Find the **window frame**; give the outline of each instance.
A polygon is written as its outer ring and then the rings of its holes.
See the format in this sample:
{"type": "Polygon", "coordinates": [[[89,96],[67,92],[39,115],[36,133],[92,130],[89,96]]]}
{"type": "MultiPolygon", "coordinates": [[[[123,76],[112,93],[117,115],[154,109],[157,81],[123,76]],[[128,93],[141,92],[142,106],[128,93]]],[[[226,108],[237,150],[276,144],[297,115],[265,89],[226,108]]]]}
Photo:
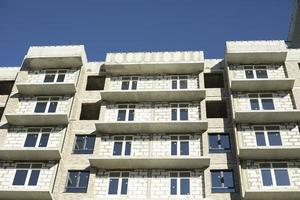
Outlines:
{"type": "Polygon", "coordinates": [[[134,139],[134,135],[116,135],[114,136],[113,137],[113,142],[112,149],[111,153],[112,151],[112,156],[115,157],[128,157],[132,156],[132,146],[134,139]],[[122,144],[121,155],[114,155],[114,152],[115,142],[122,142],[122,144]],[[130,144],[130,155],[125,155],[126,145],[127,142],[130,142],[131,146],[130,144]],[[123,139],[121,140],[116,140],[115,138],[117,137],[123,137],[123,139]],[[131,140],[125,138],[127,137],[131,137],[131,140]]]}
{"type": "Polygon", "coordinates": [[[190,144],[191,136],[189,135],[170,135],[170,156],[174,157],[177,156],[190,156],[190,144]],[[181,155],[181,142],[187,142],[188,144],[188,154],[186,155],[181,155]],[[172,155],[172,142],[177,142],[176,146],[176,150],[177,154],[176,155],[172,155]],[[188,137],[188,139],[180,139],[180,137],[188,137]],[[172,139],[172,137],[177,137],[177,139],[172,139]]]}
{"type": "Polygon", "coordinates": [[[247,94],[249,102],[249,107],[251,111],[265,111],[276,110],[276,106],[274,102],[274,98],[273,93],[249,93],[247,94]],[[264,104],[263,106],[262,100],[264,100],[265,99],[271,99],[272,101],[272,102],[274,109],[264,109],[264,104]],[[259,109],[256,110],[251,108],[251,100],[256,100],[258,101],[258,105],[259,109]],[[268,95],[270,95],[270,97],[265,97],[268,95]]]}
{"type": "Polygon", "coordinates": [[[89,184],[90,175],[90,171],[84,170],[68,170],[67,173],[67,178],[64,190],[65,193],[87,193],[89,184]],[[70,176],[70,172],[77,172],[77,176],[78,176],[76,180],[76,187],[68,187],[68,184],[70,176]],[[80,185],[80,174],[82,173],[86,173],[88,174],[87,183],[86,187],[77,187],[80,185]],[[72,188],[78,189],[78,191],[74,190],[76,191],[66,191],[69,189],[72,188]],[[83,188],[83,192],[81,189],[83,188]]]}
{"type": "Polygon", "coordinates": [[[23,142],[23,148],[47,148],[48,146],[49,141],[50,139],[50,135],[53,131],[53,127],[43,127],[39,128],[33,127],[28,127],[26,130],[26,136],[23,142]],[[29,147],[25,146],[26,141],[29,134],[38,134],[38,136],[34,147],[29,147]],[[42,135],[44,134],[49,134],[48,140],[47,142],[47,146],[45,147],[40,147],[39,145],[41,141],[42,135]],[[31,129],[38,129],[40,130],[36,132],[34,131],[28,131],[31,129]],[[46,129],[50,129],[50,131],[43,131],[46,129]]]}
{"type": "Polygon", "coordinates": [[[67,69],[54,69],[52,70],[45,70],[44,75],[43,83],[46,84],[60,83],[64,83],[65,82],[66,74],[68,73],[67,69]],[[54,80],[51,82],[45,82],[46,76],[48,75],[54,75],[54,80]],[[64,75],[64,77],[63,81],[57,81],[59,76],[61,75],[64,75]]]}
{"type": "Polygon", "coordinates": [[[259,162],[260,180],[261,186],[264,188],[270,188],[274,187],[276,188],[287,187],[291,187],[291,181],[288,164],[287,162],[283,162],[277,161],[279,162],[259,162]],[[277,185],[276,177],[275,173],[275,169],[287,170],[286,171],[288,176],[289,184],[290,185],[277,185]],[[272,185],[268,186],[265,186],[263,183],[262,169],[269,169],[271,174],[272,185]],[[286,164],[286,168],[274,168],[274,164],[279,164],[277,163],[282,164],[286,164]],[[269,164],[270,166],[270,168],[261,168],[262,163],[263,164],[269,164]]]}
{"type": "Polygon", "coordinates": [[[190,103],[171,103],[170,106],[170,121],[189,121],[189,115],[190,103]],[[180,119],[181,109],[186,109],[187,111],[187,119],[182,120],[180,119]],[[176,108],[176,120],[173,120],[172,117],[172,111],[175,110],[176,108]],[[186,105],[187,106],[182,106],[182,105],[186,105]]]}
{"type": "Polygon", "coordinates": [[[131,174],[130,171],[110,171],[108,177],[108,185],[106,195],[109,196],[121,196],[123,197],[128,196],[129,187],[130,179],[129,179],[131,174]],[[110,188],[110,183],[111,179],[118,179],[117,194],[109,194],[110,188]],[[126,179],[127,179],[127,189],[126,194],[121,194],[122,188],[122,184],[123,178],[126,179]],[[111,176],[112,173],[119,173],[119,176],[111,176]],[[124,173],[128,173],[128,176],[123,176],[124,173]]]}
{"type": "Polygon", "coordinates": [[[80,134],[76,134],[75,136],[74,143],[73,147],[72,154],[80,155],[81,154],[93,154],[94,152],[95,147],[96,137],[95,135],[90,135],[80,134]],[[78,135],[80,137],[85,137],[84,144],[85,149],[75,149],[75,148],[77,144],[77,139],[78,135]],[[87,139],[88,137],[92,137],[94,138],[93,143],[93,149],[86,149],[87,143],[87,139]]]}
{"type": "Polygon", "coordinates": [[[268,66],[266,65],[243,65],[244,74],[244,78],[248,80],[254,80],[265,79],[269,79],[268,68],[268,66]],[[265,70],[266,72],[267,77],[265,78],[258,78],[257,74],[257,70],[265,70]],[[254,78],[247,78],[246,73],[246,71],[252,71],[253,77],[254,78]],[[259,69],[261,68],[266,68],[264,69],[259,69]]]}
{"type": "Polygon", "coordinates": [[[188,89],[188,85],[189,75],[175,75],[171,76],[171,89],[174,90],[186,90],[188,89]],[[185,81],[186,83],[186,88],[181,88],[181,81],[185,81]],[[176,80],[176,88],[173,88],[173,82],[175,82],[176,80]]]}
{"type": "Polygon", "coordinates": [[[176,197],[181,196],[183,197],[192,195],[191,194],[191,171],[169,171],[169,191],[169,196],[172,197],[176,197]],[[181,194],[181,179],[188,179],[189,183],[189,194],[181,194]],[[172,192],[172,182],[171,184],[172,179],[176,179],[176,186],[177,186],[176,190],[176,194],[171,194],[172,192]],[[187,173],[190,175],[188,176],[182,176],[180,175],[185,173],[187,173]],[[171,175],[172,173],[176,173],[176,177],[171,175]]]}
{"type": "Polygon", "coordinates": [[[252,126],[252,130],[255,136],[256,146],[257,147],[280,147],[284,146],[282,138],[281,126],[279,125],[273,125],[269,124],[271,125],[254,125],[252,126]],[[281,145],[270,145],[269,136],[268,137],[268,132],[278,132],[281,141],[281,145]],[[257,143],[256,132],[263,132],[264,136],[265,144],[267,145],[258,146],[257,143]],[[278,129],[267,129],[267,127],[278,127],[278,129]],[[255,128],[260,128],[263,130],[255,130],[255,128]]]}
{"type": "Polygon", "coordinates": [[[35,113],[48,113],[46,114],[53,113],[57,113],[57,109],[59,105],[59,103],[61,100],[61,98],[57,96],[49,97],[43,97],[39,96],[36,98],[35,105],[33,111],[35,113]],[[37,107],[38,103],[46,103],[46,106],[44,112],[37,112],[35,111],[37,107]],[[52,103],[57,103],[56,105],[55,112],[49,112],[49,111],[51,104],[52,103]]]}
{"type": "Polygon", "coordinates": [[[234,171],[235,170],[229,169],[212,169],[214,170],[210,170],[211,186],[211,193],[232,193],[236,192],[235,176],[234,171]],[[213,187],[213,180],[212,178],[213,172],[220,172],[221,177],[218,178],[220,178],[224,181],[222,182],[221,183],[222,187],[213,187]],[[231,172],[232,178],[233,188],[227,187],[225,187],[224,174],[224,172],[231,172]]]}
{"type": "Polygon", "coordinates": [[[139,76],[122,76],[121,79],[121,87],[120,89],[125,91],[128,90],[137,90],[139,78],[139,76]],[[122,89],[123,83],[124,82],[128,82],[128,89],[122,89]],[[133,82],[136,82],[136,89],[133,89],[133,82]]]}
{"type": "Polygon", "coordinates": [[[117,104],[117,121],[124,121],[128,122],[135,121],[135,116],[136,104],[117,104]],[[119,111],[122,111],[120,110],[125,110],[125,120],[119,120],[119,111]],[[131,111],[133,110],[133,120],[129,120],[130,112],[131,111]],[[119,108],[122,106],[124,106],[124,108],[119,108]]]}
{"type": "Polygon", "coordinates": [[[208,133],[208,141],[209,153],[226,153],[231,152],[231,141],[230,141],[231,139],[230,134],[226,132],[221,132],[223,133],[208,133]],[[221,135],[227,135],[228,137],[229,149],[222,148],[214,149],[209,148],[211,147],[210,142],[210,136],[212,135],[217,135],[218,139],[218,147],[222,147],[221,139],[221,135]]]}
{"type": "Polygon", "coordinates": [[[37,187],[38,185],[39,180],[41,171],[44,167],[44,163],[37,162],[33,163],[27,162],[16,162],[14,168],[14,175],[11,181],[11,183],[10,185],[14,187],[37,187]],[[14,180],[16,176],[17,171],[18,169],[25,170],[27,170],[27,172],[25,180],[24,185],[14,185],[14,180]],[[28,185],[32,174],[33,169],[34,170],[39,170],[39,174],[36,185],[28,185]],[[31,167],[25,168],[18,168],[18,165],[28,165],[31,167]],[[39,168],[34,168],[33,165],[41,165],[41,167],[39,168]]]}

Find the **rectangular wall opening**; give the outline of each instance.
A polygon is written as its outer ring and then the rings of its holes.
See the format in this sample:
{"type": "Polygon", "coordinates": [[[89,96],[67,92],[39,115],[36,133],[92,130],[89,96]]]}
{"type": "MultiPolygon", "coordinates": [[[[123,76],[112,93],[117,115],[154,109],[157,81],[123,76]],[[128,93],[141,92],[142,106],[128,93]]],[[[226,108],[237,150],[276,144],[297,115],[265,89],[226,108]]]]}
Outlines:
{"type": "Polygon", "coordinates": [[[206,110],[207,118],[227,118],[227,103],[224,101],[206,101],[206,110]]]}
{"type": "Polygon", "coordinates": [[[88,75],[87,80],[86,90],[102,90],[104,89],[105,81],[105,76],[89,76],[88,75]]]}
{"type": "Polygon", "coordinates": [[[99,103],[83,103],[81,107],[80,121],[81,120],[98,120],[99,118],[100,111],[101,107],[101,104],[99,103]]]}
{"type": "Polygon", "coordinates": [[[0,81],[0,95],[10,95],[11,92],[14,84],[14,81],[0,81]]]}
{"type": "Polygon", "coordinates": [[[224,82],[223,73],[204,73],[204,80],[205,88],[224,88],[224,82]]]}

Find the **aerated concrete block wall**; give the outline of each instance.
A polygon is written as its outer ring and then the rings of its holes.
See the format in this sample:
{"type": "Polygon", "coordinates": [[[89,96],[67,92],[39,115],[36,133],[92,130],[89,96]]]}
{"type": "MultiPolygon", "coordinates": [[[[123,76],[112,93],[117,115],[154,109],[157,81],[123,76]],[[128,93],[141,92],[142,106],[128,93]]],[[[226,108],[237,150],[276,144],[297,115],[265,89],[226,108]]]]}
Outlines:
{"type": "MultiPolygon", "coordinates": [[[[44,83],[44,79],[46,74],[46,71],[54,71],[50,69],[51,70],[34,70],[28,71],[28,78],[27,82],[30,83],[36,84],[40,84],[44,83]]],[[[79,70],[75,69],[60,69],[62,70],[66,70],[65,79],[64,77],[64,82],[61,83],[75,83],[77,79],[79,72],[79,70]]]]}
{"type": "MultiPolygon", "coordinates": [[[[284,69],[284,65],[256,65],[259,66],[266,66],[267,71],[268,79],[281,79],[286,78],[285,72],[284,69]]],[[[252,66],[250,65],[232,65],[228,67],[230,68],[229,69],[233,74],[233,79],[246,79],[245,73],[244,66],[252,66]]]]}

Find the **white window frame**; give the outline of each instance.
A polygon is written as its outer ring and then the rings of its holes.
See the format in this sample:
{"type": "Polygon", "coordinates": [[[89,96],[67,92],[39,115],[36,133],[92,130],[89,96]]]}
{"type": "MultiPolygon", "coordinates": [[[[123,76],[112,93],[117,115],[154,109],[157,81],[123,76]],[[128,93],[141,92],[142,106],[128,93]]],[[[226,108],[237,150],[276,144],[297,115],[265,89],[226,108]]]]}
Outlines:
{"type": "Polygon", "coordinates": [[[190,119],[189,120],[190,108],[190,103],[171,103],[170,106],[170,121],[189,121],[190,119]],[[186,109],[188,110],[188,120],[180,120],[180,109],[184,108],[183,109],[187,108],[186,109]],[[172,110],[175,109],[176,109],[177,113],[177,120],[172,120],[172,110]],[[180,105],[187,105],[186,107],[180,107],[180,105]],[[177,105],[176,107],[172,107],[173,105],[177,105]]]}
{"type": "MultiPolygon", "coordinates": [[[[138,86],[139,76],[122,76],[121,79],[121,91],[122,89],[123,82],[129,82],[129,89],[127,90],[133,90],[132,87],[132,82],[135,81],[137,82],[137,88],[138,86]],[[123,80],[124,78],[128,78],[130,80],[123,80]]],[[[136,90],[139,88],[134,89],[136,90]]]]}
{"type": "Polygon", "coordinates": [[[187,90],[188,88],[188,84],[189,76],[187,75],[173,75],[175,76],[171,76],[171,89],[174,90],[187,90]],[[186,81],[187,88],[180,88],[180,81],[186,81]],[[174,89],[172,88],[173,82],[174,81],[176,81],[176,87],[177,85],[176,89],[174,89]],[[182,77],[186,77],[187,78],[182,78],[182,77]]]}
{"type": "Polygon", "coordinates": [[[266,65],[243,65],[244,74],[244,78],[248,80],[250,80],[252,79],[248,79],[246,76],[246,71],[252,71],[253,73],[254,78],[252,80],[263,79],[269,79],[268,68],[268,66],[266,65]],[[267,78],[257,78],[257,71],[256,71],[258,67],[264,67],[266,68],[267,78]],[[247,67],[251,68],[250,67],[253,69],[244,69],[247,67]]]}
{"type": "Polygon", "coordinates": [[[45,110],[46,111],[42,113],[49,113],[48,111],[51,103],[53,102],[57,102],[57,107],[55,112],[54,113],[58,112],[57,111],[58,106],[59,108],[59,103],[61,99],[61,98],[56,96],[50,97],[48,97],[38,96],[36,99],[35,105],[33,109],[33,113],[38,103],[47,103],[45,110]],[[39,98],[42,99],[44,100],[39,100],[39,98]]]}
{"type": "Polygon", "coordinates": [[[68,73],[66,69],[55,70],[55,69],[53,70],[45,70],[43,82],[45,84],[57,83],[58,76],[63,74],[64,75],[65,75],[64,81],[58,83],[62,83],[65,82],[66,74],[68,73]],[[44,80],[46,76],[47,75],[55,75],[55,77],[53,81],[54,82],[44,82],[44,80]]]}
{"type": "Polygon", "coordinates": [[[256,111],[259,111],[264,110],[263,107],[262,101],[260,100],[265,99],[272,99],[274,107],[274,110],[276,110],[276,106],[274,101],[274,97],[273,93],[249,93],[247,94],[249,102],[249,107],[251,111],[251,99],[257,99],[258,101],[259,106],[259,110],[256,111]],[[262,95],[270,95],[270,97],[262,97],[262,95]],[[251,97],[248,95],[257,95],[257,97],[251,97]]]}
{"type": "Polygon", "coordinates": [[[191,136],[189,135],[170,135],[170,153],[169,155],[173,157],[176,156],[190,156],[190,144],[191,136]],[[180,155],[180,146],[181,142],[188,142],[189,154],[187,155],[180,155]],[[173,141],[177,142],[177,155],[172,155],[172,142],[175,142],[173,141]],[[181,141],[180,137],[190,137],[187,139],[182,139],[181,141]],[[175,140],[171,138],[173,137],[177,137],[177,139],[175,140]]]}
{"type": "Polygon", "coordinates": [[[106,195],[110,197],[119,196],[125,197],[129,195],[129,186],[130,178],[129,180],[130,175],[130,171],[111,171],[109,172],[108,181],[108,185],[106,195]],[[110,180],[111,178],[118,179],[118,185],[117,194],[109,194],[109,190],[110,180]],[[126,178],[128,179],[127,190],[127,194],[121,194],[122,184],[122,178],[126,178]],[[119,177],[111,177],[110,173],[119,173],[119,177]],[[122,176],[122,173],[128,173],[128,177],[122,176]]]}
{"type": "Polygon", "coordinates": [[[290,174],[288,168],[289,170],[288,165],[288,163],[286,162],[259,162],[260,179],[261,186],[264,188],[270,188],[274,187],[279,188],[286,187],[284,188],[289,187],[293,186],[290,184],[289,186],[284,185],[282,186],[279,185],[279,187],[276,183],[276,179],[274,169],[283,169],[287,170],[288,176],[290,183],[291,183],[290,174]],[[263,183],[263,179],[261,171],[263,169],[270,169],[271,173],[272,185],[270,186],[264,186],[263,183]],[[274,168],[273,165],[275,163],[283,163],[287,165],[287,168],[274,168]],[[270,164],[270,168],[261,168],[260,165],[263,164],[270,164]]]}
{"type": "Polygon", "coordinates": [[[13,175],[11,182],[10,186],[11,185],[13,187],[37,187],[38,185],[39,180],[40,178],[41,172],[44,167],[44,163],[32,163],[24,162],[26,163],[19,162],[17,163],[15,163],[14,177],[13,175]],[[24,170],[28,170],[28,173],[27,173],[24,185],[13,185],[13,182],[16,175],[16,173],[18,169],[24,170]],[[28,185],[29,181],[31,176],[32,170],[36,170],[36,169],[40,170],[40,172],[38,180],[37,185],[28,185]],[[19,164],[30,165],[30,167],[28,168],[17,168],[17,167],[19,164]],[[40,164],[41,166],[41,168],[32,168],[32,165],[36,165],[34,164],[40,164]]]}
{"type": "Polygon", "coordinates": [[[136,104],[118,104],[117,107],[117,119],[118,121],[119,110],[126,110],[125,117],[125,121],[130,122],[129,119],[129,112],[130,110],[134,110],[134,119],[136,114],[135,112],[136,108],[136,104]],[[119,106],[123,106],[125,107],[126,105],[126,108],[119,108],[119,106]],[[133,107],[134,105],[134,108],[130,108],[131,106],[133,107]]]}
{"type": "Polygon", "coordinates": [[[112,149],[111,153],[112,151],[112,156],[115,157],[128,157],[132,156],[132,145],[134,140],[134,136],[132,135],[117,135],[113,136],[113,142],[112,149]],[[122,150],[121,155],[113,155],[114,148],[115,142],[122,142],[122,150]],[[126,142],[131,142],[131,150],[130,148],[131,152],[130,155],[125,155],[125,152],[126,142]],[[121,140],[115,140],[115,137],[123,137],[123,139],[121,140]],[[132,137],[132,139],[130,140],[126,139],[126,137],[132,137]]]}
{"type": "MultiPolygon", "coordinates": [[[[282,146],[284,146],[282,138],[281,126],[279,125],[256,125],[252,126],[252,128],[253,133],[256,138],[256,132],[263,132],[264,134],[264,138],[266,142],[266,146],[265,147],[273,147],[275,146],[270,146],[268,135],[268,131],[275,131],[279,132],[282,144],[282,146]],[[271,127],[272,126],[277,126],[278,128],[279,129],[270,130],[272,129],[268,130],[266,128],[267,126],[271,127]],[[262,130],[255,130],[255,127],[261,127],[264,129],[262,130]]],[[[257,142],[255,137],[256,146],[259,147],[263,147],[265,146],[257,146],[257,142]]]]}
{"type": "Polygon", "coordinates": [[[169,182],[169,196],[171,197],[175,197],[182,196],[182,197],[186,196],[190,196],[192,192],[191,191],[191,171],[170,171],[169,174],[170,179],[169,182]],[[189,180],[189,187],[190,185],[189,189],[190,193],[186,195],[181,195],[180,192],[181,188],[181,184],[180,182],[181,178],[188,178],[189,180]],[[172,195],[171,192],[171,179],[175,179],[176,178],[177,184],[177,188],[176,195],[172,195]],[[180,177],[180,173],[189,173],[189,176],[187,177],[180,177]],[[177,177],[172,177],[171,178],[171,173],[177,173],[177,177]]]}
{"type": "Polygon", "coordinates": [[[34,148],[46,148],[48,147],[39,147],[40,140],[42,136],[42,134],[49,134],[49,136],[48,143],[49,141],[51,132],[53,132],[53,128],[51,127],[44,127],[38,128],[32,127],[28,127],[26,130],[26,136],[23,142],[23,148],[32,148],[34,147],[24,147],[27,137],[28,134],[38,134],[38,137],[34,148]],[[29,132],[29,129],[39,129],[39,131],[37,132],[29,132]],[[48,132],[49,131],[42,131],[45,129],[52,129],[48,132]]]}

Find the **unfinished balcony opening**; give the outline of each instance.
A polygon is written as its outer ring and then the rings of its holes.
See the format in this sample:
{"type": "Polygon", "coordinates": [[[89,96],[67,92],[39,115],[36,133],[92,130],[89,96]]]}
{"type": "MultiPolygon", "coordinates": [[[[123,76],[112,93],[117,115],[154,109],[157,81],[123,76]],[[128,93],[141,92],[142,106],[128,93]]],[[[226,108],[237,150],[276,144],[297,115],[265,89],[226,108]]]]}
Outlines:
{"type": "Polygon", "coordinates": [[[87,81],[86,90],[90,91],[91,90],[102,90],[104,89],[105,81],[105,76],[88,76],[87,81]]]}
{"type": "Polygon", "coordinates": [[[11,92],[14,84],[14,81],[0,81],[0,95],[10,95],[11,92]]]}
{"type": "Polygon", "coordinates": [[[80,121],[81,120],[98,120],[99,118],[100,110],[101,106],[102,105],[98,102],[94,103],[83,103],[81,107],[80,121]]]}
{"type": "Polygon", "coordinates": [[[204,76],[204,80],[205,88],[224,88],[224,82],[223,73],[205,73],[204,76]]]}
{"type": "Polygon", "coordinates": [[[227,103],[224,101],[206,101],[206,110],[207,118],[227,118],[227,103]]]}

